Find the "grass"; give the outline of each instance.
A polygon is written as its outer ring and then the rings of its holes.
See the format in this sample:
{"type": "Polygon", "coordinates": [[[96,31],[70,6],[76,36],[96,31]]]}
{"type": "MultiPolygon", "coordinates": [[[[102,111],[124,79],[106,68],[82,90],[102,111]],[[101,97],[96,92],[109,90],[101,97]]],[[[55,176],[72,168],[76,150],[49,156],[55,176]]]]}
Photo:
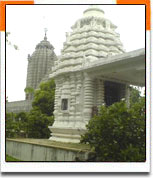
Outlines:
{"type": "Polygon", "coordinates": [[[22,160],[19,160],[8,155],[6,155],[6,162],[11,162],[20,161],[22,160]]]}

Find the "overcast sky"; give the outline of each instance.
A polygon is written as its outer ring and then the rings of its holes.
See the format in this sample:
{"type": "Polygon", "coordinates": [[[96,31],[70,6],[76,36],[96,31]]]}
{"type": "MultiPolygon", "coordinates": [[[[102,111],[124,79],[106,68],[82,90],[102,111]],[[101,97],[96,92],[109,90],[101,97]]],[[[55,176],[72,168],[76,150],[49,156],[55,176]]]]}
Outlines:
{"type": "MultiPolygon", "coordinates": [[[[88,8],[88,5],[7,5],[6,12],[6,31],[11,33],[8,39],[13,44],[18,46],[19,50],[15,50],[12,45],[7,45],[6,50],[6,96],[8,96],[8,100],[11,101],[24,100],[25,96],[24,89],[26,86],[27,65],[28,63],[27,58],[28,54],[32,54],[34,51],[36,46],[44,37],[44,28],[48,28],[47,37],[48,39],[55,49],[55,53],[59,55],[65,41],[65,33],[71,31],[71,27],[75,22],[77,20],[83,16],[83,11],[88,8]]],[[[130,51],[145,47],[145,9],[144,5],[101,5],[100,8],[104,10],[106,18],[112,21],[118,28],[115,30],[120,34],[120,38],[124,46],[124,48],[127,52],[130,51]]]]}

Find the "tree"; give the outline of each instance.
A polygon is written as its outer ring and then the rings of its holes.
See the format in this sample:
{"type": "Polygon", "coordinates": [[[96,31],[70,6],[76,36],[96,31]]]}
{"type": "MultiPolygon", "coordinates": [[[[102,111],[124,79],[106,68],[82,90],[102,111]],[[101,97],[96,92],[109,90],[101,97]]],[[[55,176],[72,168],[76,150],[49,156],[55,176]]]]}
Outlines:
{"type": "Polygon", "coordinates": [[[26,136],[26,137],[33,138],[49,138],[50,136],[50,132],[48,128],[48,126],[52,125],[54,121],[53,113],[54,109],[54,102],[55,88],[55,84],[53,80],[41,84],[39,90],[33,91],[35,90],[31,88],[27,88],[26,87],[25,92],[29,93],[33,93],[34,91],[34,99],[32,105],[32,109],[29,113],[21,112],[17,114],[11,113],[7,113],[6,127],[7,137],[19,137],[23,135],[25,132],[26,136]]]}
{"type": "Polygon", "coordinates": [[[53,113],[54,109],[54,104],[55,88],[55,84],[53,80],[51,80],[49,81],[40,85],[40,89],[35,91],[34,95],[34,99],[32,105],[32,110],[29,112],[28,117],[28,137],[33,138],[49,138],[50,134],[49,128],[47,127],[52,125],[54,121],[53,113]]]}
{"type": "Polygon", "coordinates": [[[28,113],[24,112],[19,112],[21,113],[17,113],[15,117],[15,120],[18,125],[19,129],[19,130],[18,136],[21,137],[19,136],[23,137],[27,137],[28,123],[28,116],[27,118],[28,113]]]}
{"type": "Polygon", "coordinates": [[[24,137],[22,136],[26,135],[27,131],[27,126],[28,128],[27,121],[27,113],[23,112],[21,112],[16,114],[14,113],[6,113],[6,137],[24,137]]]}
{"type": "Polygon", "coordinates": [[[48,116],[44,114],[42,114],[40,110],[31,110],[28,116],[28,137],[31,138],[49,138],[50,134],[50,132],[48,128],[48,126],[53,124],[54,119],[53,116],[48,116]]]}
{"type": "Polygon", "coordinates": [[[122,162],[140,162],[145,161],[146,157],[145,155],[146,151],[145,149],[146,137],[145,114],[145,97],[140,97],[137,102],[133,103],[129,109],[124,101],[122,101],[114,104],[108,107],[102,106],[98,116],[94,116],[94,118],[92,118],[87,126],[87,132],[82,137],[81,142],[86,143],[88,142],[95,154],[94,160],[100,161],[104,161],[115,162],[115,161],[122,162]]]}
{"type": "Polygon", "coordinates": [[[34,89],[30,87],[26,87],[24,90],[25,93],[28,94],[34,94],[34,89]]]}
{"type": "Polygon", "coordinates": [[[131,94],[130,99],[130,103],[131,105],[137,102],[139,102],[140,97],[141,99],[140,91],[137,89],[133,87],[131,87],[130,90],[130,96],[131,94]]]}
{"type": "Polygon", "coordinates": [[[54,105],[55,89],[55,85],[54,80],[49,80],[49,81],[45,83],[41,83],[40,85],[40,89],[35,91],[34,95],[34,99],[32,105],[33,109],[38,110],[40,110],[42,114],[46,114],[48,116],[52,116],[53,114],[54,109],[54,105]]]}
{"type": "Polygon", "coordinates": [[[6,113],[6,123],[5,121],[6,125],[6,137],[8,138],[17,137],[17,133],[19,132],[19,128],[17,123],[14,121],[16,120],[14,120],[16,115],[13,113],[6,113]]]}

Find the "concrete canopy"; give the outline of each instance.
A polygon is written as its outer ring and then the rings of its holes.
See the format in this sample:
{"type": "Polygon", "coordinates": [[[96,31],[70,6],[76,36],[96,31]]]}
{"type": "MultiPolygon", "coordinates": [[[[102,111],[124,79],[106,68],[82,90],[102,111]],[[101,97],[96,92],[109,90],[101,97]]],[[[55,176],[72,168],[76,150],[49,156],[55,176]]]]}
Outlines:
{"type": "Polygon", "coordinates": [[[114,56],[109,57],[104,60],[104,59],[89,63],[89,65],[83,67],[83,70],[87,72],[93,77],[98,78],[100,77],[112,80],[139,86],[145,86],[145,49],[139,49],[134,51],[121,54],[114,56]]]}

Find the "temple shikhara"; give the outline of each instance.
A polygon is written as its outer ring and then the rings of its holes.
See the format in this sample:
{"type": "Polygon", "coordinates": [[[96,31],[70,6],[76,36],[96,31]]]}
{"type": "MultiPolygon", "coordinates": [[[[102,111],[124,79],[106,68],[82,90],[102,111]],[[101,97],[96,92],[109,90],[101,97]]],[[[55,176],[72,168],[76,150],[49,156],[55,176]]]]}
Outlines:
{"type": "MultiPolygon", "coordinates": [[[[51,71],[51,69],[54,64],[54,62],[57,58],[54,52],[54,47],[49,43],[51,42],[47,41],[46,32],[45,35],[44,40],[42,40],[38,45],[37,43],[34,53],[30,56],[29,54],[28,57],[28,66],[27,75],[26,88],[31,88],[35,89],[39,88],[40,83],[48,80],[48,76],[51,71]]],[[[28,100],[32,100],[33,98],[33,94],[26,94],[26,99],[28,100]]]]}
{"type": "MultiPolygon", "coordinates": [[[[29,90],[32,89],[39,89],[39,86],[41,82],[45,82],[49,79],[49,75],[52,70],[52,68],[54,65],[54,63],[57,59],[57,57],[55,53],[54,52],[54,48],[52,44],[47,40],[46,31],[45,32],[45,36],[43,40],[41,42],[36,45],[35,50],[32,55],[28,54],[28,59],[27,76],[26,85],[25,89],[29,90]]],[[[32,92],[27,92],[26,95],[25,100],[17,101],[10,102],[6,103],[7,112],[12,112],[17,113],[22,111],[27,112],[31,110],[32,106],[33,97],[34,97],[32,92]]]]}
{"type": "MultiPolygon", "coordinates": [[[[55,97],[54,114],[55,120],[53,125],[49,127],[51,134],[50,140],[65,142],[74,142],[76,143],[80,141],[80,135],[86,131],[86,125],[93,116],[93,115],[97,114],[98,110],[101,105],[106,105],[108,106],[123,99],[129,104],[130,89],[130,85],[145,86],[145,49],[140,49],[126,53],[120,40],[120,35],[115,32],[116,26],[109,20],[105,18],[104,11],[95,5],[91,5],[88,9],[83,12],[83,17],[76,21],[72,27],[71,26],[72,31],[66,34],[66,40],[64,43],[61,55],[57,57],[54,51],[54,47],[47,40],[46,33],[43,41],[38,44],[34,53],[28,56],[27,87],[38,88],[40,83],[49,79],[54,79],[56,86],[55,97]]],[[[22,102],[27,102],[32,101],[33,97],[32,95],[26,95],[26,99],[22,102]]],[[[7,107],[8,111],[12,105],[12,112],[15,108],[12,103],[8,103],[7,107]]]]}

